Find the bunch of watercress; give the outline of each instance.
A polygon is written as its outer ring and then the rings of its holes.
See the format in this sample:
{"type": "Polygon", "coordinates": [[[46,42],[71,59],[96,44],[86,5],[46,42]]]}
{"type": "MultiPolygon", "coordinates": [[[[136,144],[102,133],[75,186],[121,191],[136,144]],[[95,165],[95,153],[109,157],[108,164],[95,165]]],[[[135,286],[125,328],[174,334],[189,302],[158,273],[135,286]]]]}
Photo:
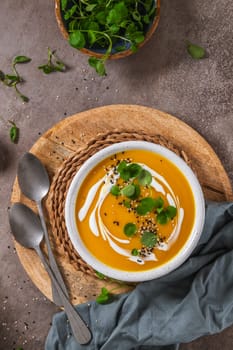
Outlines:
{"type": "Polygon", "coordinates": [[[138,45],[144,41],[146,32],[156,12],[156,0],[71,0],[61,0],[61,7],[62,15],[66,25],[69,35],[69,42],[71,46],[79,49],[86,48],[103,53],[102,58],[90,57],[88,62],[90,66],[94,68],[98,74],[102,76],[106,74],[105,66],[105,62],[113,52],[120,52],[129,49],[133,52],[137,51],[138,45]]]}

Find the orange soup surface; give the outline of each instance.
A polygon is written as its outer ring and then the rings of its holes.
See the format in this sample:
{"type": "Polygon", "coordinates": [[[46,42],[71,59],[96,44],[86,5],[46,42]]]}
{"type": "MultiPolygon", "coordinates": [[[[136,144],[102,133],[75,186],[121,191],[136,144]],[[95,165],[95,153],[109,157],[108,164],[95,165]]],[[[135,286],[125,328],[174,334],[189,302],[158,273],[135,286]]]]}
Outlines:
{"type": "Polygon", "coordinates": [[[120,270],[129,271],[140,271],[152,269],[162,265],[174,257],[182,248],[190,235],[194,222],[195,210],[194,199],[190,186],[180,170],[164,157],[146,150],[130,150],[116,154],[99,163],[85,178],[80,188],[76,201],[76,222],[79,233],[84,243],[93,256],[105,264],[120,270]]]}

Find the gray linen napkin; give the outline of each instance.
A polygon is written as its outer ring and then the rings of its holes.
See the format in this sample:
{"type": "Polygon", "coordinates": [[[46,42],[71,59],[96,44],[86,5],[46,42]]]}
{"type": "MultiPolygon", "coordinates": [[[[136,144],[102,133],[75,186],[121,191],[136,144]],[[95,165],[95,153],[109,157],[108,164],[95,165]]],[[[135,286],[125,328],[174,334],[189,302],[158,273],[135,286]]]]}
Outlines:
{"type": "Polygon", "coordinates": [[[92,302],[77,306],[80,313],[89,326],[93,334],[93,340],[88,345],[79,345],[71,334],[65,313],[61,312],[55,315],[45,345],[45,350],[178,350],[180,343],[189,342],[201,336],[219,332],[233,324],[233,203],[219,203],[209,202],[206,206],[206,218],[202,236],[197,247],[190,258],[180,267],[166,276],[150,281],[139,284],[132,292],[119,295],[110,304],[102,305],[92,302]]]}

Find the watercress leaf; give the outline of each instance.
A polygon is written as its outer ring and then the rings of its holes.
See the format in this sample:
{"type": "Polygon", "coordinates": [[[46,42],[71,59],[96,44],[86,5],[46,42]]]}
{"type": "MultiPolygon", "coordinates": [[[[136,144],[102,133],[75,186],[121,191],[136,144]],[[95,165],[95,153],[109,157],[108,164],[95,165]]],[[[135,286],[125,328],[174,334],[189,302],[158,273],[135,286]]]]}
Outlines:
{"type": "Polygon", "coordinates": [[[104,66],[104,61],[100,59],[100,60],[97,61],[96,66],[96,72],[101,76],[102,76],[106,75],[105,64],[104,66]]]}
{"type": "Polygon", "coordinates": [[[124,20],[118,25],[122,28],[125,28],[129,25],[130,21],[128,20],[124,20]]]}
{"type": "Polygon", "coordinates": [[[125,200],[124,199],[123,204],[126,208],[130,208],[131,206],[130,201],[125,200]]]}
{"type": "Polygon", "coordinates": [[[142,169],[137,177],[137,179],[140,185],[142,186],[146,186],[151,184],[152,180],[152,176],[150,172],[145,169],[142,169]]]}
{"type": "Polygon", "coordinates": [[[140,255],[139,254],[139,253],[138,249],[134,248],[131,250],[131,255],[136,256],[140,255]]]}
{"type": "Polygon", "coordinates": [[[71,7],[68,11],[66,11],[64,15],[64,19],[67,20],[71,18],[74,14],[76,11],[78,7],[76,3],[75,5],[71,7]]]}
{"type": "Polygon", "coordinates": [[[87,25],[87,29],[95,31],[99,31],[100,27],[99,29],[99,24],[96,22],[90,21],[92,22],[88,22],[87,25]]]}
{"type": "Polygon", "coordinates": [[[138,50],[138,48],[136,44],[132,43],[131,47],[130,48],[133,53],[136,53],[138,50]]]}
{"type": "Polygon", "coordinates": [[[11,126],[9,134],[10,134],[10,139],[13,143],[17,143],[18,141],[19,133],[19,129],[14,122],[10,121],[8,122],[10,122],[12,126],[11,126]]]}
{"type": "Polygon", "coordinates": [[[139,32],[135,32],[133,36],[131,36],[131,40],[132,40],[137,44],[139,44],[143,42],[145,38],[144,34],[143,33],[138,31],[139,32]]]}
{"type": "Polygon", "coordinates": [[[127,197],[133,200],[137,199],[140,195],[141,192],[140,187],[138,184],[131,184],[134,186],[135,190],[133,194],[133,195],[127,197]]]}
{"type": "Polygon", "coordinates": [[[115,49],[118,53],[119,52],[126,50],[126,45],[119,45],[115,47],[115,49]]]}
{"type": "Polygon", "coordinates": [[[4,83],[5,84],[10,87],[14,86],[14,85],[19,83],[22,82],[22,77],[21,79],[19,75],[10,75],[6,74],[5,76],[4,83]]]}
{"type": "Polygon", "coordinates": [[[22,94],[19,94],[19,96],[22,100],[24,102],[29,102],[29,98],[26,96],[22,94]]]}
{"type": "Polygon", "coordinates": [[[145,24],[149,24],[150,23],[150,19],[149,15],[145,15],[144,17],[143,15],[143,21],[145,24]]]}
{"type": "Polygon", "coordinates": [[[105,25],[106,23],[106,15],[105,11],[101,11],[97,13],[95,17],[96,17],[96,19],[100,24],[105,25]]]}
{"type": "Polygon", "coordinates": [[[61,7],[62,11],[65,11],[68,3],[68,0],[61,0],[61,7]]]}
{"type": "Polygon", "coordinates": [[[104,62],[100,59],[94,57],[90,57],[88,61],[89,65],[94,68],[95,68],[96,72],[100,75],[104,75],[106,74],[105,69],[104,62]]]}
{"type": "Polygon", "coordinates": [[[116,4],[115,4],[114,8],[117,13],[119,18],[121,18],[120,22],[125,18],[128,16],[128,9],[124,1],[122,1],[120,2],[116,4]]]}
{"type": "Polygon", "coordinates": [[[117,169],[118,172],[121,173],[121,171],[125,169],[126,167],[127,169],[127,165],[126,161],[121,161],[118,166],[117,169]]]}
{"type": "Polygon", "coordinates": [[[107,303],[105,302],[109,301],[111,295],[110,294],[108,290],[106,290],[108,289],[104,287],[101,289],[101,293],[97,296],[96,301],[97,303],[102,304],[107,303]]]}
{"type": "Polygon", "coordinates": [[[97,5],[98,4],[88,4],[85,9],[87,12],[92,12],[93,10],[97,5]]]}
{"type": "Polygon", "coordinates": [[[51,65],[45,64],[46,65],[42,65],[38,67],[38,69],[43,71],[45,74],[49,74],[54,71],[53,67],[51,65]]]}
{"type": "Polygon", "coordinates": [[[137,31],[137,26],[134,24],[136,23],[130,22],[126,29],[125,36],[129,38],[130,38],[131,35],[137,31]]]}
{"type": "Polygon", "coordinates": [[[124,227],[123,229],[124,233],[127,237],[131,237],[134,236],[137,230],[137,226],[133,223],[127,223],[124,227]]]}
{"type": "Polygon", "coordinates": [[[120,186],[114,185],[113,185],[110,190],[110,193],[115,196],[119,196],[121,192],[120,188],[118,187],[120,186]]]}
{"type": "Polygon", "coordinates": [[[130,177],[133,178],[137,177],[141,171],[142,169],[142,167],[138,164],[134,163],[130,163],[132,164],[129,164],[127,168],[130,173],[130,177]]]}
{"type": "Polygon", "coordinates": [[[140,215],[145,215],[150,212],[155,208],[155,201],[154,199],[150,197],[146,197],[141,200],[139,204],[136,208],[136,212],[140,215]]]}
{"type": "Polygon", "coordinates": [[[157,214],[157,221],[160,225],[164,225],[168,223],[169,219],[168,215],[167,215],[166,211],[162,210],[164,211],[161,211],[161,212],[157,214]]]}
{"type": "Polygon", "coordinates": [[[187,50],[190,56],[195,59],[201,59],[205,57],[205,49],[197,45],[193,44],[189,42],[186,43],[187,50]]]}
{"type": "Polygon", "coordinates": [[[166,209],[167,216],[171,219],[172,219],[176,216],[177,212],[177,208],[173,206],[169,205],[166,209]]]}
{"type": "Polygon", "coordinates": [[[106,19],[106,20],[108,24],[115,23],[119,23],[121,18],[118,15],[117,11],[115,9],[111,9],[113,10],[110,10],[106,19]]]}
{"type": "Polygon", "coordinates": [[[5,77],[6,79],[16,82],[20,82],[20,77],[16,75],[10,75],[6,74],[5,77]]]}
{"type": "Polygon", "coordinates": [[[149,231],[145,231],[142,236],[141,239],[141,243],[148,248],[152,248],[156,245],[157,241],[157,235],[154,233],[149,231]]]}
{"type": "Polygon", "coordinates": [[[106,287],[102,287],[101,290],[102,295],[108,295],[109,293],[108,289],[106,287]]]}
{"type": "Polygon", "coordinates": [[[123,195],[129,198],[135,193],[135,186],[132,184],[130,184],[128,185],[121,190],[122,195],[123,195]]]}
{"type": "Polygon", "coordinates": [[[127,168],[123,169],[120,173],[120,176],[123,180],[128,181],[130,178],[130,173],[128,169],[127,168]]]}
{"type": "Polygon", "coordinates": [[[95,68],[98,60],[96,57],[89,57],[89,60],[88,61],[90,66],[94,68],[95,68]]]}
{"type": "Polygon", "coordinates": [[[0,80],[3,81],[5,80],[5,75],[0,69],[0,80]]]}
{"type": "Polygon", "coordinates": [[[30,58],[26,56],[16,56],[13,60],[13,65],[20,63],[26,63],[31,61],[31,58],[30,58]]]}
{"type": "Polygon", "coordinates": [[[98,278],[102,280],[105,279],[105,275],[98,271],[95,271],[95,273],[98,278]]]}
{"type": "Polygon", "coordinates": [[[115,34],[119,32],[120,28],[118,25],[114,24],[113,23],[110,27],[109,25],[109,30],[111,34],[115,34]]]}
{"type": "Polygon", "coordinates": [[[88,33],[88,40],[90,44],[91,47],[96,41],[96,36],[95,32],[94,32],[91,30],[89,30],[88,33]]]}
{"type": "Polygon", "coordinates": [[[163,209],[164,204],[164,200],[160,197],[159,197],[155,199],[155,207],[159,209],[162,208],[163,209]]]}
{"type": "Polygon", "coordinates": [[[64,63],[60,61],[56,61],[55,63],[56,63],[54,66],[57,72],[58,71],[63,72],[66,68],[64,63]]]}
{"type": "Polygon", "coordinates": [[[133,19],[137,22],[138,20],[138,22],[141,21],[141,16],[139,12],[137,11],[133,11],[132,14],[133,19]]]}
{"type": "Polygon", "coordinates": [[[86,42],[84,34],[79,30],[77,30],[75,31],[69,35],[69,41],[70,45],[78,49],[81,49],[85,46],[86,42]]]}

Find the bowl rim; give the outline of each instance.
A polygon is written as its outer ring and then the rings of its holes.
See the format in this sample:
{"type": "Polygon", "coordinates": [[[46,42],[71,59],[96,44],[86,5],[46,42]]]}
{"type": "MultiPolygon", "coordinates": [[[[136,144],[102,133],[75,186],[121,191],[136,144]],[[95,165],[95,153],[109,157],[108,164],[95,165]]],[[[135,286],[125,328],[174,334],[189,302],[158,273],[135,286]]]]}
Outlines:
{"type": "MultiPolygon", "coordinates": [[[[151,26],[147,32],[145,36],[145,38],[143,42],[138,45],[138,49],[145,45],[146,42],[150,39],[157,28],[159,23],[160,18],[160,14],[161,0],[157,0],[157,11],[156,16],[155,16],[151,26]]],[[[64,24],[61,12],[61,0],[55,0],[55,15],[58,26],[63,36],[67,41],[69,37],[69,36],[68,32],[64,24]]],[[[109,55],[108,59],[117,59],[125,57],[130,55],[134,53],[132,50],[128,49],[122,52],[116,53],[114,53],[109,55]]],[[[81,49],[77,49],[81,52],[90,56],[98,58],[102,58],[105,54],[95,52],[90,50],[91,49],[83,48],[81,49]]]]}
{"type": "Polygon", "coordinates": [[[130,282],[140,282],[158,278],[171,272],[181,265],[191,254],[195,248],[200,238],[204,224],[205,214],[205,202],[203,192],[200,184],[196,176],[192,170],[183,159],[179,157],[176,153],[161,145],[146,141],[124,141],[113,144],[102,149],[93,155],[83,163],[74,176],[70,184],[65,201],[65,223],[69,237],[75,249],[84,261],[97,271],[102,273],[107,276],[118,280],[130,282]],[[75,205],[76,199],[79,189],[89,172],[101,161],[116,153],[123,151],[131,150],[138,149],[148,150],[159,154],[170,160],[181,171],[188,181],[191,188],[194,199],[195,207],[195,215],[193,227],[186,242],[176,255],[166,263],[155,268],[147,270],[134,272],[130,271],[120,270],[107,265],[95,258],[88,250],[83,243],[78,233],[78,229],[76,225],[75,214],[75,205]]]}

